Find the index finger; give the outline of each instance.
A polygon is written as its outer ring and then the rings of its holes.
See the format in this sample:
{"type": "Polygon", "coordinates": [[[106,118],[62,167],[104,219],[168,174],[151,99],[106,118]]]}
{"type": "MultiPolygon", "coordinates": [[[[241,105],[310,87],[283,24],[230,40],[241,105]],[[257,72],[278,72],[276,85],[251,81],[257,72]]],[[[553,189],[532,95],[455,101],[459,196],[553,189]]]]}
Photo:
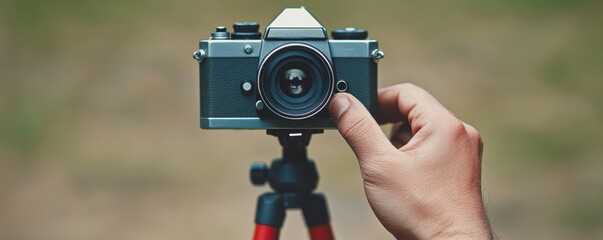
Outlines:
{"type": "Polygon", "coordinates": [[[402,122],[408,122],[414,135],[420,129],[429,124],[444,124],[456,118],[430,94],[423,89],[413,84],[408,83],[404,83],[380,89],[378,93],[378,112],[376,118],[378,124],[402,122]]]}

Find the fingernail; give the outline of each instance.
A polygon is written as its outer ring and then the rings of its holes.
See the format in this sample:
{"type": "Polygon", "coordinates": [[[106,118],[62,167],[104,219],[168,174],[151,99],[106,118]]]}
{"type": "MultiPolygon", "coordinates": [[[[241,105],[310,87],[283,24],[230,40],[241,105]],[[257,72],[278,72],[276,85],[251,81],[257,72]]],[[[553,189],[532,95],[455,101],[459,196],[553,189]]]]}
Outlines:
{"type": "Polygon", "coordinates": [[[331,114],[334,119],[334,120],[338,120],[341,116],[349,107],[351,103],[348,97],[346,96],[338,96],[336,95],[332,103],[329,108],[331,114]]]}

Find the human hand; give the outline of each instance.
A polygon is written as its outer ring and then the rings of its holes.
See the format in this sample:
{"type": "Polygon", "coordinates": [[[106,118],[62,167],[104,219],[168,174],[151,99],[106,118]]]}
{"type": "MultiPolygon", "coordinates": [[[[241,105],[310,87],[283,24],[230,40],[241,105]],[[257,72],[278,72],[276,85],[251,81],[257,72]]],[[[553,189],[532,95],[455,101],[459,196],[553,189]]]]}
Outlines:
{"type": "Polygon", "coordinates": [[[366,196],[373,211],[384,227],[398,239],[456,239],[460,238],[483,239],[492,239],[492,234],[484,210],[481,192],[481,166],[482,144],[480,136],[475,128],[459,120],[426,91],[412,84],[401,84],[379,90],[379,109],[375,120],[361,103],[351,95],[346,93],[336,94],[330,102],[329,110],[340,132],[358,158],[366,196]],[[390,142],[377,124],[394,123],[390,142]]]}

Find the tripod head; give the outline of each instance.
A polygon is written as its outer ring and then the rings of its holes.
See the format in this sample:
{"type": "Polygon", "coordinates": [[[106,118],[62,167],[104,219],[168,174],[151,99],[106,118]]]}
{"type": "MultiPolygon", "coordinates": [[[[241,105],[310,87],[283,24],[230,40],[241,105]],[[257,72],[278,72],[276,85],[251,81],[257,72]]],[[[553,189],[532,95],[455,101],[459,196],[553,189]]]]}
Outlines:
{"type": "Polygon", "coordinates": [[[253,185],[262,185],[268,182],[273,189],[278,193],[309,193],[314,190],[318,182],[318,174],[314,162],[307,158],[307,147],[313,134],[323,133],[323,130],[289,130],[273,129],[267,130],[267,134],[277,137],[282,148],[282,158],[273,160],[270,169],[266,163],[252,163],[250,175],[253,185]]]}

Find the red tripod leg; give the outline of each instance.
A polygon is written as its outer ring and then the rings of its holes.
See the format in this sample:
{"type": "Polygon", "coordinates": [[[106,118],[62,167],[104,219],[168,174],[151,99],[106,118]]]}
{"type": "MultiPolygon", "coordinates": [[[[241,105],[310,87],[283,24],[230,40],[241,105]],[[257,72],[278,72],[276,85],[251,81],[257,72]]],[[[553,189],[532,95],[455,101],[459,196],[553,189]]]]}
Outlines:
{"type": "Polygon", "coordinates": [[[329,221],[330,221],[328,211],[326,199],[323,194],[319,193],[313,193],[309,198],[306,203],[302,210],[307,225],[309,229],[310,237],[313,240],[335,240],[329,221]]]}
{"type": "Polygon", "coordinates": [[[327,222],[327,224],[318,225],[310,228],[309,230],[310,232],[310,238],[313,240],[334,240],[334,236],[332,232],[331,226],[327,222]]]}
{"type": "Polygon", "coordinates": [[[284,221],[286,208],[284,198],[280,194],[272,193],[264,193],[258,197],[255,222],[256,224],[253,240],[278,240],[280,231],[284,221]]]}
{"type": "Polygon", "coordinates": [[[280,231],[280,229],[278,228],[266,225],[257,224],[255,230],[253,240],[278,240],[280,231]]]}

